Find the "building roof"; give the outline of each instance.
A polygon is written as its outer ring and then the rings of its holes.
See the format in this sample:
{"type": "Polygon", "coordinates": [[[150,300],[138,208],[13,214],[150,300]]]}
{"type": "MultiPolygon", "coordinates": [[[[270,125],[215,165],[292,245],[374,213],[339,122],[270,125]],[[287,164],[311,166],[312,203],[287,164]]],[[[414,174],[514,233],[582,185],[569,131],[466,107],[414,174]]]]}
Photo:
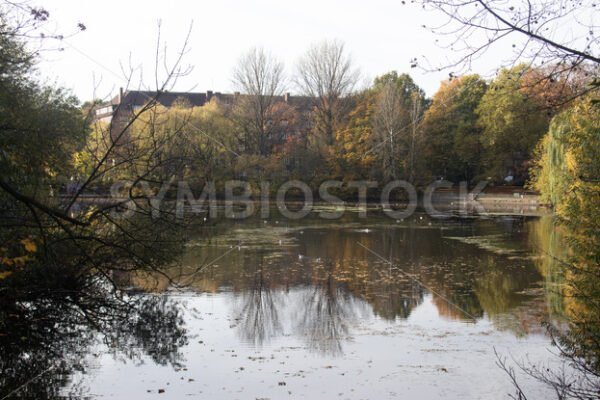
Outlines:
{"type": "MultiPolygon", "coordinates": [[[[174,92],[161,92],[157,99],[158,103],[166,107],[171,107],[175,103],[177,99],[184,99],[193,106],[203,106],[207,101],[207,93],[174,92]]],[[[155,91],[146,91],[128,90],[114,97],[110,102],[113,105],[125,104],[130,105],[143,105],[156,96],[157,92],[155,91]]]]}
{"type": "MultiPolygon", "coordinates": [[[[158,103],[167,108],[173,106],[177,100],[183,100],[193,107],[203,106],[214,98],[226,104],[233,104],[236,98],[244,95],[239,93],[227,94],[209,91],[205,92],[172,92],[166,91],[161,93],[157,98],[158,103]]],[[[113,110],[119,106],[124,106],[123,110],[131,109],[132,106],[142,106],[156,96],[157,91],[149,91],[127,90],[122,91],[108,102],[99,107],[103,109],[112,105],[113,110]]],[[[300,110],[310,110],[312,107],[313,99],[305,96],[292,96],[288,93],[282,96],[276,96],[277,101],[284,102],[300,110]]],[[[105,116],[103,112],[101,117],[105,116]]]]}

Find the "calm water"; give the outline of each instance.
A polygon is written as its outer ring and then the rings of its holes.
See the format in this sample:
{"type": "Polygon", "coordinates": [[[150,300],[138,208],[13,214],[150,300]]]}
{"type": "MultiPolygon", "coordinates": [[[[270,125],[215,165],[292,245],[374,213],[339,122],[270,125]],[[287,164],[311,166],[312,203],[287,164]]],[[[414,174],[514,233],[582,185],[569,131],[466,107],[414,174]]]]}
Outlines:
{"type": "MultiPolygon", "coordinates": [[[[122,277],[125,286],[152,288],[153,293],[139,296],[160,297],[162,307],[176,306],[184,329],[173,345],[164,347],[110,340],[100,336],[83,353],[80,371],[68,375],[62,395],[110,398],[169,398],[246,399],[319,398],[364,399],[401,398],[427,399],[504,398],[513,391],[506,375],[497,367],[494,351],[516,359],[551,360],[549,339],[540,323],[549,318],[560,320],[564,307],[557,291],[561,280],[544,257],[552,237],[552,225],[547,218],[504,217],[431,220],[422,213],[402,222],[375,214],[364,220],[348,212],[342,219],[326,221],[312,215],[297,222],[275,218],[220,223],[205,229],[189,241],[182,259],[183,266],[168,273],[180,277],[178,289],[168,285],[164,277],[122,277]]],[[[523,377],[523,386],[543,396],[543,389],[523,377]]],[[[155,329],[169,336],[169,327],[157,321],[155,329]]]]}

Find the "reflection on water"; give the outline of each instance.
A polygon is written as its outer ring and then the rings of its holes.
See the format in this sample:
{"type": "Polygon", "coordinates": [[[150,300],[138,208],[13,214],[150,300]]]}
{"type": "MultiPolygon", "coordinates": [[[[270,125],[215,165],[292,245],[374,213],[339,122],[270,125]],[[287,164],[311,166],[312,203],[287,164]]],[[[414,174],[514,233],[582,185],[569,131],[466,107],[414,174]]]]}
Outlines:
{"type": "Polygon", "coordinates": [[[350,294],[341,288],[335,286],[332,266],[324,266],[324,272],[326,276],[323,280],[315,280],[315,284],[305,292],[301,299],[298,322],[298,333],[304,337],[310,349],[316,350],[325,353],[338,354],[342,352],[341,337],[348,334],[348,321],[355,316],[355,308],[350,294]]]}
{"type": "Polygon", "coordinates": [[[114,297],[101,282],[82,282],[70,275],[62,275],[60,271],[54,271],[61,281],[53,289],[38,293],[31,293],[30,302],[10,302],[3,296],[1,325],[0,347],[0,394],[3,398],[56,398],[66,384],[70,386],[71,395],[79,395],[88,391],[85,385],[70,385],[71,374],[88,372],[90,349],[102,345],[103,351],[116,359],[139,360],[148,355],[155,365],[167,365],[178,366],[183,358],[180,348],[188,343],[179,304],[164,296],[143,296],[125,300],[114,297]]]}
{"type": "Polygon", "coordinates": [[[229,291],[243,299],[240,311],[241,339],[260,345],[281,332],[281,315],[287,307],[296,310],[298,334],[304,336],[324,352],[338,353],[341,349],[338,337],[347,334],[347,320],[357,318],[356,299],[367,303],[376,316],[390,321],[407,318],[413,310],[421,304],[428,289],[441,295],[432,298],[441,317],[467,321],[484,317],[492,319],[499,329],[507,329],[518,335],[542,331],[541,322],[550,317],[556,318],[561,315],[560,297],[554,291],[549,308],[546,300],[550,288],[548,280],[557,280],[556,266],[549,265],[537,231],[552,228],[549,219],[528,219],[520,217],[501,217],[487,220],[475,219],[432,221],[422,214],[408,221],[392,221],[384,217],[373,217],[363,221],[350,216],[334,222],[307,218],[299,222],[247,221],[231,226],[217,226],[211,239],[191,241],[183,262],[191,272],[202,266],[205,260],[218,259],[201,277],[183,282],[186,286],[199,291],[221,292],[229,291]],[[293,288],[309,288],[300,304],[287,304],[284,294],[293,288]],[[386,262],[371,254],[370,250],[391,262],[386,262]]]}
{"type": "MultiPolygon", "coordinates": [[[[255,377],[244,382],[246,389],[270,374],[280,374],[285,361],[279,361],[280,368],[268,363],[277,351],[287,355],[287,363],[296,367],[297,376],[304,376],[311,366],[298,367],[306,362],[325,364],[340,360],[348,376],[370,367],[362,355],[370,353],[386,358],[386,349],[378,347],[378,339],[393,347],[401,343],[418,350],[397,353],[397,360],[361,376],[387,382],[382,374],[423,374],[413,369],[417,364],[438,372],[456,363],[455,383],[474,370],[468,365],[476,360],[488,360],[487,374],[495,374],[491,346],[519,343],[519,350],[541,351],[548,345],[541,322],[563,318],[565,307],[562,299],[560,267],[544,254],[559,255],[560,247],[550,218],[505,217],[431,220],[425,215],[417,215],[406,221],[395,221],[376,214],[364,221],[349,213],[339,220],[327,221],[311,217],[295,222],[273,217],[268,220],[225,221],[201,228],[187,244],[178,266],[166,271],[186,293],[180,297],[164,276],[131,275],[117,280],[128,286],[150,290],[156,294],[135,296],[137,305],[118,308],[102,306],[109,296],[95,298],[100,306],[91,316],[43,300],[27,318],[39,319],[38,333],[18,332],[15,337],[1,338],[2,394],[6,394],[32,377],[42,374],[19,394],[34,397],[54,397],[58,394],[114,394],[110,379],[116,382],[142,374],[146,388],[130,386],[127,396],[137,397],[171,383],[160,380],[166,366],[179,373],[195,365],[206,379],[180,377],[190,385],[202,380],[202,388],[178,389],[180,394],[213,393],[216,397],[229,398],[226,387],[219,395],[207,369],[215,368],[225,374],[248,372],[242,360],[258,361],[251,367],[255,377]],[[47,329],[54,334],[43,337],[44,323],[53,324],[59,319],[65,330],[47,329]],[[109,374],[113,368],[123,368],[122,377],[109,374]],[[474,351],[471,335],[482,349],[474,351]],[[453,345],[460,356],[447,353],[453,345]],[[368,249],[380,255],[387,262],[371,254],[368,249]],[[513,342],[530,336],[532,341],[513,342]]],[[[497,377],[496,389],[510,391],[510,384],[497,377]]],[[[309,381],[305,386],[319,385],[315,380],[309,381]]]]}
{"type": "Polygon", "coordinates": [[[264,269],[262,263],[257,266],[252,278],[254,283],[242,294],[239,309],[236,313],[237,319],[243,321],[239,330],[240,334],[240,338],[246,342],[259,346],[277,336],[281,334],[282,330],[279,314],[279,309],[281,305],[281,297],[279,291],[273,291],[265,280],[265,276],[270,273],[264,269]]]}

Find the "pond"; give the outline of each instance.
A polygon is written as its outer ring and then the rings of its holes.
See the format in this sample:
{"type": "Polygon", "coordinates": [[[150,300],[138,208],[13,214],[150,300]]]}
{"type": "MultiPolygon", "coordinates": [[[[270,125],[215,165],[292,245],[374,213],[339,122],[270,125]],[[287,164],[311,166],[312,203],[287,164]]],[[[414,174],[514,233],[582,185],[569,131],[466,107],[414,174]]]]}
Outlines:
{"type": "MultiPolygon", "coordinates": [[[[556,363],[543,321],[563,319],[565,305],[560,295],[561,277],[545,256],[554,230],[550,217],[499,216],[434,219],[418,212],[406,220],[394,220],[373,211],[364,219],[353,211],[336,220],[321,220],[315,213],[296,221],[276,217],[221,221],[207,226],[189,239],[179,267],[165,274],[178,277],[176,286],[163,276],[120,276],[121,284],[130,288],[131,296],[147,301],[169,318],[161,318],[136,333],[142,340],[129,340],[126,332],[110,336],[97,334],[77,350],[77,367],[62,373],[46,371],[61,383],[59,393],[62,397],[109,398],[161,398],[258,399],[307,398],[371,399],[394,398],[434,399],[503,398],[514,391],[507,374],[498,367],[496,353],[513,363],[522,361],[556,363]],[[157,337],[169,338],[166,346],[157,337]]],[[[521,385],[542,397],[547,390],[523,376],[521,385]]],[[[44,384],[42,379],[28,385],[44,384]]]]}

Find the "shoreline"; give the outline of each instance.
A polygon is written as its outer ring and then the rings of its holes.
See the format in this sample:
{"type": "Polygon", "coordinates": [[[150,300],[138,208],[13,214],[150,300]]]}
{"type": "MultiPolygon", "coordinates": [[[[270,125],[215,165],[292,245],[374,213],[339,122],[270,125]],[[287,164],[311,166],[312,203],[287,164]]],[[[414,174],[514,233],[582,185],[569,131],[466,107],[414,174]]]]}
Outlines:
{"type": "MultiPolygon", "coordinates": [[[[519,196],[500,194],[489,194],[479,195],[469,198],[451,193],[433,194],[431,204],[438,213],[431,215],[441,217],[443,213],[450,213],[457,217],[466,215],[495,216],[551,216],[555,215],[554,211],[546,205],[539,202],[539,196],[530,194],[519,196]]],[[[384,206],[394,209],[401,209],[407,207],[408,201],[391,201],[385,204],[372,198],[363,203],[355,200],[345,200],[333,202],[318,199],[312,201],[312,207],[322,208],[326,207],[334,209],[343,207],[348,208],[363,208],[367,211],[384,210],[384,206]]],[[[92,195],[85,195],[80,197],[77,203],[90,205],[97,204],[107,204],[113,202],[125,202],[129,198],[92,195]]],[[[276,199],[251,199],[234,201],[235,206],[250,202],[256,206],[266,203],[271,207],[277,207],[276,199]]],[[[284,201],[287,206],[298,207],[305,205],[304,200],[294,199],[284,201]]],[[[222,207],[227,204],[227,200],[223,199],[204,201],[217,207],[222,207]]],[[[422,198],[419,198],[416,211],[427,211],[422,198]]],[[[55,198],[61,202],[71,198],[67,196],[60,196],[55,198]]],[[[165,203],[173,203],[176,199],[165,199],[165,203]]],[[[185,207],[189,207],[190,203],[186,200],[185,207]]],[[[318,212],[328,210],[312,210],[318,212]]]]}

